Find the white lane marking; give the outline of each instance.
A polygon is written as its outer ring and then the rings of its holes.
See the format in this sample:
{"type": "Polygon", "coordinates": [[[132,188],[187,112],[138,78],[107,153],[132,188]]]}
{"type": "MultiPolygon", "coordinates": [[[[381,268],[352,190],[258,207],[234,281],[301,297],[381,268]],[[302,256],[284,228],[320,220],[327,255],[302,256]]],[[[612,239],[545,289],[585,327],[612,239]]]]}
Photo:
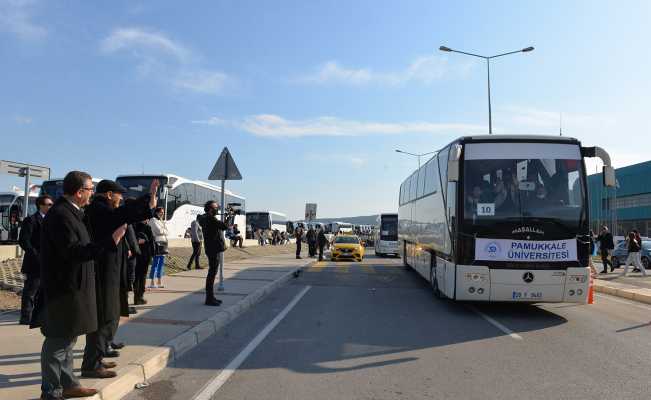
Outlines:
{"type": "Polygon", "coordinates": [[[506,334],[512,338],[516,340],[524,340],[521,336],[515,333],[507,327],[491,317],[480,311],[473,306],[467,306],[472,310],[483,318],[488,322],[493,325],[506,334]]]}
{"type": "Polygon", "coordinates": [[[609,295],[599,294],[595,294],[597,297],[607,299],[607,300],[615,302],[632,306],[642,309],[647,310],[651,310],[651,307],[638,303],[631,301],[622,300],[609,295]]]}
{"type": "Polygon", "coordinates": [[[246,346],[222,371],[222,372],[206,384],[202,390],[192,399],[194,400],[209,400],[228,380],[248,357],[268,335],[282,320],[302,298],[312,286],[307,286],[295,296],[293,300],[246,346]]]}

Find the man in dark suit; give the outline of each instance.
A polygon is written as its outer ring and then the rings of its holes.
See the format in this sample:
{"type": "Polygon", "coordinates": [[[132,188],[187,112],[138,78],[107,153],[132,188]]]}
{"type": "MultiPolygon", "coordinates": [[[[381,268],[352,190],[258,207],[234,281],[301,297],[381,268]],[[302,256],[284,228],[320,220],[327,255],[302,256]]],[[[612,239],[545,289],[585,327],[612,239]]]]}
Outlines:
{"type": "Polygon", "coordinates": [[[63,184],[64,196],[58,199],[48,213],[42,224],[40,253],[41,271],[41,285],[39,293],[39,300],[33,314],[32,327],[41,325],[41,331],[45,337],[41,352],[42,400],[59,400],[64,398],[94,396],[97,390],[82,387],[73,372],[73,348],[79,335],[97,331],[97,313],[95,287],[95,272],[93,259],[103,252],[116,246],[125,234],[126,225],[116,227],[113,231],[102,237],[97,237],[92,242],[84,221],[82,208],[88,204],[94,190],[91,176],[84,172],[72,171],[65,176],[63,184]]]}
{"type": "MultiPolygon", "coordinates": [[[[123,238],[116,246],[97,255],[95,259],[95,270],[96,298],[98,329],[86,335],[86,342],[82,367],[82,376],[92,378],[109,378],[117,376],[115,372],[106,370],[106,366],[115,364],[102,361],[105,356],[119,356],[119,351],[108,348],[115,335],[119,324],[120,316],[129,316],[124,291],[128,285],[126,269],[129,248],[126,242],[123,238]]],[[[103,180],[97,183],[96,194],[91,204],[86,208],[85,218],[93,238],[103,237],[123,224],[132,224],[151,216],[151,210],[156,204],[157,199],[158,181],[154,180],[150,188],[150,194],[141,197],[122,206],[120,205],[126,189],[114,181],[103,180]]]]}
{"type": "Polygon", "coordinates": [[[36,198],[36,203],[38,211],[24,220],[20,231],[19,240],[20,247],[23,249],[24,253],[21,271],[25,276],[24,285],[22,293],[20,325],[29,325],[31,320],[31,316],[34,305],[34,297],[40,285],[40,263],[39,256],[40,248],[41,228],[42,222],[49,209],[54,205],[53,200],[49,195],[45,194],[36,198]]]}
{"type": "Polygon", "coordinates": [[[205,305],[214,306],[219,306],[222,302],[214,297],[214,282],[218,267],[221,255],[225,249],[225,244],[223,236],[223,231],[229,227],[224,223],[216,218],[219,212],[219,205],[214,201],[208,201],[204,206],[205,214],[201,215],[199,221],[203,232],[205,253],[209,263],[209,271],[206,279],[205,292],[206,292],[205,305]]]}

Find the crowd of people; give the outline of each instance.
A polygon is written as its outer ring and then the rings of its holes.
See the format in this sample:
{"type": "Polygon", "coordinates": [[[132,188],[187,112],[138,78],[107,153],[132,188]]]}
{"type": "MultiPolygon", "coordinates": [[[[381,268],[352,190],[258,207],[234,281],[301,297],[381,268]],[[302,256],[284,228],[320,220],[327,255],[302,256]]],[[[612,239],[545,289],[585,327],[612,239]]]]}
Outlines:
{"type": "Polygon", "coordinates": [[[317,251],[318,248],[318,261],[322,261],[325,247],[328,243],[328,239],[325,235],[325,230],[321,227],[316,228],[310,226],[306,232],[303,227],[297,227],[294,232],[294,236],[296,241],[296,259],[301,259],[302,242],[306,241],[308,245],[308,254],[310,258],[316,257],[317,251]]]}
{"type": "Polygon", "coordinates": [[[288,232],[281,232],[277,229],[266,229],[258,228],[253,230],[254,234],[254,239],[257,240],[260,246],[269,245],[284,245],[290,243],[290,238],[288,232]]]}
{"type": "MultiPolygon", "coordinates": [[[[63,196],[55,200],[47,195],[39,196],[36,200],[38,211],[24,220],[20,231],[19,242],[24,251],[22,270],[26,278],[22,295],[20,323],[40,330],[44,337],[41,355],[41,398],[46,400],[92,396],[98,392],[94,389],[83,387],[73,371],[73,348],[79,335],[85,335],[86,341],[80,375],[87,378],[114,378],[117,374],[112,370],[117,364],[106,359],[120,356],[119,350],[126,344],[114,342],[120,319],[137,311],[128,304],[128,292],[133,290],[134,304],[146,304],[145,295],[147,276],[150,280],[149,288],[163,288],[165,258],[168,253],[168,243],[164,209],[156,206],[159,181],[153,180],[148,194],[136,199],[124,199],[125,188],[111,180],[100,181],[95,188],[89,174],[79,171],[71,171],[65,177],[63,183],[63,196]]],[[[206,281],[206,306],[218,306],[222,303],[214,295],[213,286],[220,258],[225,248],[223,232],[230,228],[218,219],[219,205],[214,201],[208,201],[204,207],[205,214],[198,217],[195,229],[203,240],[209,263],[209,271],[206,281]]],[[[237,227],[233,226],[233,232],[237,236],[237,227]]],[[[198,267],[198,253],[195,259],[198,267]]]]}

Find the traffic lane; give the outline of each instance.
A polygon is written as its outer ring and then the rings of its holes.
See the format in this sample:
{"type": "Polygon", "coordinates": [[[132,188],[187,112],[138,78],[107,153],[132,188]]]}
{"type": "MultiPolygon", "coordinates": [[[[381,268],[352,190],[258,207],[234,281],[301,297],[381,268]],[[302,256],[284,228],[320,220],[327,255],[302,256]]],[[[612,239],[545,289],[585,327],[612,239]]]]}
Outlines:
{"type": "MultiPolygon", "coordinates": [[[[550,386],[561,385],[569,391],[564,395],[585,398],[592,396],[610,399],[648,399],[651,385],[647,377],[651,368],[651,337],[650,308],[638,303],[624,301],[609,296],[597,295],[593,305],[565,304],[478,304],[473,307],[522,335],[522,342],[532,349],[545,349],[533,352],[531,361],[540,374],[550,386]],[[533,329],[536,325],[551,316],[564,319],[567,323],[554,325],[546,329],[533,329]]],[[[506,349],[505,357],[519,357],[510,349],[506,349]]]]}
{"type": "MultiPolygon", "coordinates": [[[[314,286],[286,318],[251,355],[213,398],[217,399],[280,398],[290,399],[375,398],[508,398],[523,394],[524,384],[510,391],[501,378],[504,360],[495,356],[495,349],[517,348],[521,358],[528,353],[522,345],[504,334],[461,303],[434,300],[426,282],[407,270],[402,273],[403,284],[408,283],[414,287],[376,287],[376,282],[368,282],[368,274],[364,274],[359,266],[359,272],[353,269],[347,274],[326,270],[319,273],[306,273],[294,284],[313,284],[319,275],[328,285],[314,286]],[[487,396],[486,385],[474,385],[475,379],[483,376],[495,389],[487,396]]],[[[565,322],[558,318],[550,318],[547,325],[539,324],[537,330],[565,322]]],[[[539,398],[547,398],[548,393],[541,393],[539,398]]]]}
{"type": "MultiPolygon", "coordinates": [[[[235,389],[222,388],[217,395],[222,398],[225,390],[234,390],[233,397],[242,398],[303,398],[306,393],[323,398],[334,398],[327,394],[337,390],[334,383],[331,388],[327,383],[338,380],[356,382],[355,375],[376,374],[374,370],[417,361],[421,350],[434,347],[444,348],[465,342],[470,343],[487,338],[496,338],[497,342],[511,340],[464,307],[453,303],[438,302],[431,297],[426,283],[400,266],[399,262],[374,261],[370,256],[365,262],[367,266],[386,268],[392,271],[381,274],[365,272],[361,264],[357,263],[346,273],[341,272],[340,262],[320,272],[306,272],[291,285],[281,288],[254,308],[233,322],[221,333],[210,338],[151,380],[151,387],[130,395],[127,399],[189,399],[227,364],[297,293],[309,284],[320,281],[323,285],[312,288],[291,312],[231,378],[226,385],[235,389]],[[391,273],[391,284],[379,278],[391,273]],[[240,379],[252,380],[253,384],[236,382],[240,379]],[[297,378],[297,382],[287,386],[283,383],[297,378]],[[311,388],[316,384],[319,389],[313,392],[311,388]],[[427,321],[426,325],[419,324],[419,320],[427,321]]],[[[346,394],[351,388],[347,385],[339,397],[346,398],[346,394]]],[[[389,391],[389,398],[394,398],[395,392],[389,391]]]]}

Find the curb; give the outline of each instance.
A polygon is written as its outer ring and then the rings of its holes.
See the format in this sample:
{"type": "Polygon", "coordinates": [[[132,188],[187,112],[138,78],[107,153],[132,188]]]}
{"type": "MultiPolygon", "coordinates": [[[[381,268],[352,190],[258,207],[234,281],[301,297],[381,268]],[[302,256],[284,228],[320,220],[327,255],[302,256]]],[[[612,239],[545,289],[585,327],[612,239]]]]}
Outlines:
{"type": "Polygon", "coordinates": [[[173,363],[185,353],[198,345],[211,336],[217,333],[235,319],[293,278],[304,269],[309,268],[315,261],[311,261],[288,272],[279,278],[256,290],[235,304],[224,310],[218,312],[210,318],[184,332],[137,360],[130,363],[119,371],[119,376],[101,389],[95,396],[83,398],[89,400],[118,400],[134,390],[137,384],[147,383],[149,379],[173,363]]]}
{"type": "Polygon", "coordinates": [[[611,286],[606,285],[595,280],[595,284],[594,287],[596,292],[602,293],[614,296],[647,304],[651,304],[651,289],[630,289],[618,288],[611,286]]]}

